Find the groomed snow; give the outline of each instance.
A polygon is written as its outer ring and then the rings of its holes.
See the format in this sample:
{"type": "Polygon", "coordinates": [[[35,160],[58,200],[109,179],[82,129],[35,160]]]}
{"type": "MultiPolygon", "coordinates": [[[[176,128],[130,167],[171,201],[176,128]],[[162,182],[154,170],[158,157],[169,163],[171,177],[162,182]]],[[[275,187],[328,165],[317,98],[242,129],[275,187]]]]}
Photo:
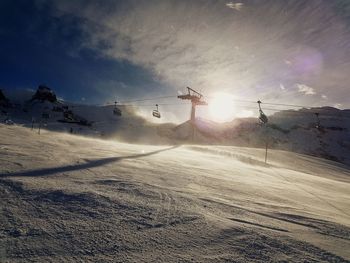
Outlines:
{"type": "Polygon", "coordinates": [[[208,146],[180,145],[156,146],[129,144],[82,137],[43,130],[41,134],[24,127],[0,125],[0,262],[70,262],[74,261],[113,262],[255,262],[279,261],[300,262],[306,261],[345,262],[350,259],[350,168],[338,163],[295,153],[273,150],[269,151],[268,165],[264,165],[264,150],[260,149],[225,146],[208,146]]]}

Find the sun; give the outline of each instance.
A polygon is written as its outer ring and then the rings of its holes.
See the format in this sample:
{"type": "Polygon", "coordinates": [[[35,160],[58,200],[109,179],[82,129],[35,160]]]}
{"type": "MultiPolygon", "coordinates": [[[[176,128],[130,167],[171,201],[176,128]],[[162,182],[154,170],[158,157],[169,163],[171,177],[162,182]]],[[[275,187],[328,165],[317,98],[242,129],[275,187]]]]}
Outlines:
{"type": "Polygon", "coordinates": [[[232,95],[231,95],[227,93],[216,93],[209,102],[208,107],[209,105],[209,111],[211,118],[215,121],[223,122],[227,121],[231,121],[234,118],[235,112],[234,104],[232,95]]]}

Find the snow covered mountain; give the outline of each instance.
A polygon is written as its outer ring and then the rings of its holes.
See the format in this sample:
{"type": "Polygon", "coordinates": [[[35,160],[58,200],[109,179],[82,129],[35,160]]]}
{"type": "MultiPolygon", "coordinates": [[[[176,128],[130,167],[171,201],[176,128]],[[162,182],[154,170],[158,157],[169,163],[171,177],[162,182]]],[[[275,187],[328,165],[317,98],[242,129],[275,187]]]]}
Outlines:
{"type": "MultiPolygon", "coordinates": [[[[33,127],[37,130],[40,125],[42,129],[79,134],[86,136],[121,140],[129,142],[140,143],[162,144],[171,142],[168,137],[159,134],[167,134],[165,131],[176,126],[172,124],[154,124],[137,115],[134,108],[130,106],[118,105],[122,113],[122,117],[113,113],[115,105],[102,105],[104,106],[76,104],[64,101],[54,101],[46,99],[44,95],[38,95],[39,88],[37,92],[28,90],[4,91],[5,96],[13,103],[8,107],[2,107],[2,115],[0,115],[0,121],[4,122],[8,118],[15,123],[27,127],[33,127]]],[[[51,98],[51,91],[48,91],[48,97],[51,98]]]]}
{"type": "Polygon", "coordinates": [[[54,101],[55,95],[51,90],[40,89],[36,92],[28,90],[20,91],[3,91],[4,95],[12,103],[11,107],[0,106],[2,110],[1,122],[11,118],[14,123],[37,128],[41,124],[42,128],[54,131],[77,133],[81,135],[120,140],[127,142],[150,144],[188,143],[230,145],[253,147],[265,147],[267,140],[269,148],[285,150],[308,154],[329,159],[350,165],[350,110],[341,110],[330,107],[280,111],[270,116],[267,127],[260,126],[256,118],[247,118],[237,119],[231,122],[222,124],[197,118],[194,131],[189,121],[179,125],[171,124],[157,124],[151,123],[137,114],[137,109],[130,106],[119,105],[118,107],[122,112],[122,117],[113,113],[114,105],[102,106],[76,104],[63,101],[54,101]],[[315,114],[318,113],[319,123],[315,114]]]}
{"type": "MultiPolygon", "coordinates": [[[[344,163],[350,165],[350,110],[341,110],[330,107],[317,108],[281,111],[269,116],[269,122],[266,127],[259,125],[256,119],[252,118],[241,119],[237,119],[229,123],[220,124],[198,119],[196,121],[195,142],[204,144],[207,143],[214,144],[244,146],[255,147],[265,147],[267,140],[269,148],[285,150],[321,157],[344,163]],[[318,123],[315,113],[318,113],[319,119],[318,123]]],[[[186,123],[175,128],[181,132],[176,133],[181,139],[181,134],[186,134],[185,130],[191,130],[190,123],[186,123]]]]}

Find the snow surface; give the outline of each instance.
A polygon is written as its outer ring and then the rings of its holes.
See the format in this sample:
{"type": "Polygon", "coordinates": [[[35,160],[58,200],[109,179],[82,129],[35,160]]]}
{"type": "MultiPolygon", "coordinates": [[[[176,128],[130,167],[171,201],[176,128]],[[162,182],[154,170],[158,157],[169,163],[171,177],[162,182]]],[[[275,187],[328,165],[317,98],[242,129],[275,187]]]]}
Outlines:
{"type": "MultiPolygon", "coordinates": [[[[256,118],[247,118],[237,119],[231,122],[220,124],[200,119],[196,120],[197,131],[196,132],[196,143],[205,144],[211,144],[232,145],[250,147],[265,147],[267,140],[269,148],[284,150],[307,154],[332,160],[346,164],[350,166],[350,110],[341,110],[329,107],[304,109],[294,111],[288,110],[277,112],[269,117],[269,121],[266,127],[259,125],[256,118]],[[315,112],[320,113],[320,129],[316,128],[316,119],[315,112]]],[[[184,138],[183,134],[188,134],[188,122],[176,128],[177,132],[174,137],[177,138],[184,138]]]]}
{"type": "Polygon", "coordinates": [[[268,165],[264,164],[264,149],[224,146],[170,145],[157,146],[121,143],[43,130],[40,135],[34,130],[16,125],[8,126],[0,124],[0,262],[212,262],[262,262],[277,261],[300,262],[350,262],[350,174],[349,167],[332,161],[279,150],[269,150],[268,165]]]}

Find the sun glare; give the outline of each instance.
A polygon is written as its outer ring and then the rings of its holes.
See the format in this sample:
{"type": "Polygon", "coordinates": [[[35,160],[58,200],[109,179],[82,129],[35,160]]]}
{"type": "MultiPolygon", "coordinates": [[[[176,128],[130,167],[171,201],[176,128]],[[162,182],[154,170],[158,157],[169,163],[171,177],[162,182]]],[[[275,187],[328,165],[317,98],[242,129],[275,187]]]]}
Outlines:
{"type": "Polygon", "coordinates": [[[209,111],[211,118],[215,121],[223,122],[227,121],[231,121],[234,117],[235,109],[234,110],[233,98],[230,94],[224,93],[215,93],[213,97],[209,102],[209,111]]]}

